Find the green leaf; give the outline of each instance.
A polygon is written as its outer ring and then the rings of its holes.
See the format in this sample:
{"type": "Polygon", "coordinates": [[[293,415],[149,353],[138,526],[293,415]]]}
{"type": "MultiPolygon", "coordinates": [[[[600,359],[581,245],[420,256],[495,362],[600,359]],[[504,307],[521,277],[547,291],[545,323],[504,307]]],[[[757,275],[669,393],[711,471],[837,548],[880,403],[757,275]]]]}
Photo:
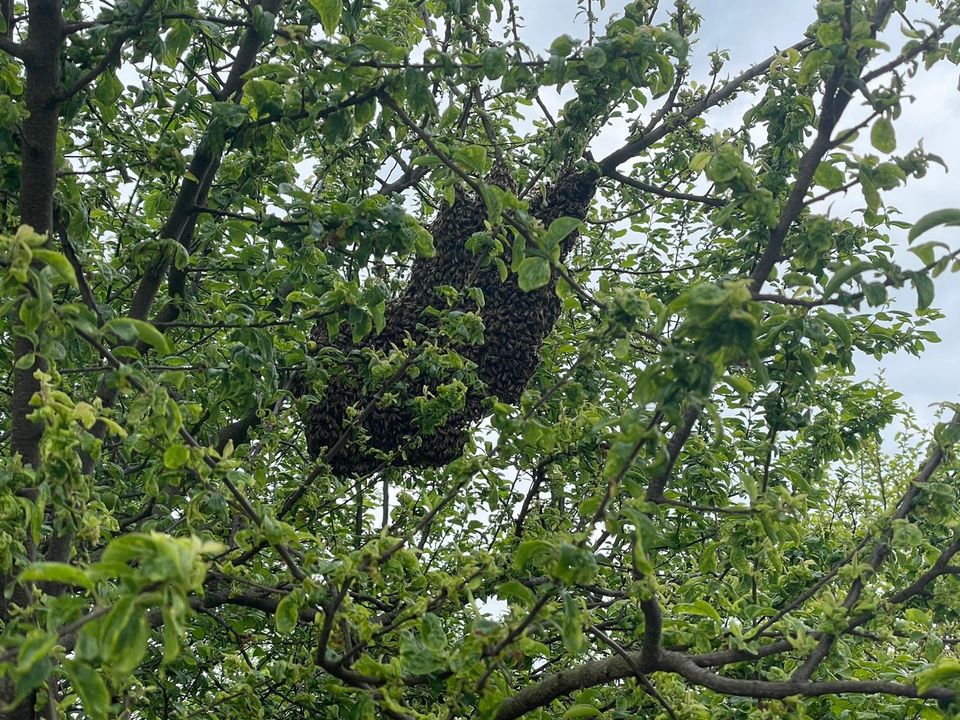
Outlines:
{"type": "Polygon", "coordinates": [[[475,174],[481,173],[485,171],[487,162],[487,152],[484,147],[476,145],[471,145],[459,148],[454,152],[453,159],[464,169],[475,174]]]}
{"type": "Polygon", "coordinates": [[[829,190],[835,190],[841,188],[844,183],[844,173],[829,162],[821,162],[815,173],[814,179],[817,184],[829,190]]]}
{"type": "Polygon", "coordinates": [[[922,310],[930,307],[934,298],[935,290],[933,281],[926,273],[916,273],[912,279],[918,295],[918,309],[922,310]]]}
{"type": "Polygon", "coordinates": [[[951,656],[941,656],[932,667],[918,674],[916,684],[919,692],[924,693],[934,687],[950,684],[955,684],[960,678],[960,660],[951,656]]]}
{"type": "Polygon", "coordinates": [[[83,662],[75,660],[65,660],[63,664],[64,670],[74,689],[82,702],[85,714],[92,720],[106,720],[110,707],[111,696],[101,674],[96,670],[83,662]]]}
{"type": "MultiPolygon", "coordinates": [[[[960,439],[960,423],[948,422],[941,422],[936,425],[934,429],[934,437],[939,447],[945,450],[951,449],[960,439]]],[[[928,491],[934,483],[926,483],[923,488],[928,491]]]]}
{"type": "Polygon", "coordinates": [[[85,573],[80,569],[65,563],[57,562],[35,562],[21,573],[21,581],[45,582],[82,587],[88,589],[92,587],[92,583],[85,573]]]}
{"type": "Polygon", "coordinates": [[[323,132],[325,139],[332,143],[344,142],[352,138],[354,131],[354,117],[353,112],[349,109],[341,109],[329,115],[325,120],[323,126],[323,132]]]}
{"type": "Polygon", "coordinates": [[[826,47],[837,45],[843,42],[843,32],[841,26],[837,23],[822,23],[817,31],[817,39],[820,44],[826,47]]]}
{"type": "Polygon", "coordinates": [[[180,640],[177,621],[170,609],[171,608],[162,608],[163,624],[163,650],[162,661],[164,665],[171,663],[179,656],[180,650],[180,640]]]}
{"type": "Polygon", "coordinates": [[[127,319],[134,324],[139,339],[156,350],[164,354],[170,353],[172,349],[165,335],[149,322],[128,318],[127,319]]]}
{"type": "Polygon", "coordinates": [[[592,70],[599,70],[607,63],[607,57],[605,52],[601,47],[595,46],[586,48],[583,52],[583,59],[585,64],[592,70]]]}
{"type": "Polygon", "coordinates": [[[482,55],[482,61],[485,75],[488,79],[492,80],[500,78],[506,73],[508,65],[507,52],[506,47],[493,47],[484,51],[482,55]]]}
{"type": "Polygon", "coordinates": [[[563,720],[582,720],[589,718],[601,717],[603,713],[593,705],[579,703],[570,706],[563,714],[563,720]]]}
{"type": "Polygon", "coordinates": [[[42,248],[35,248],[32,253],[34,259],[50,267],[66,282],[73,287],[77,287],[77,280],[74,269],[67,258],[63,254],[42,248]]]}
{"type": "Polygon", "coordinates": [[[324,31],[327,35],[331,35],[337,30],[342,13],[343,5],[342,0],[310,0],[310,3],[317,12],[324,31]]]}
{"type": "Polygon", "coordinates": [[[565,34],[556,38],[551,44],[549,49],[551,54],[552,55],[564,57],[570,54],[574,46],[574,41],[569,35],[565,34]]]}
{"type": "Polygon", "coordinates": [[[849,347],[852,342],[852,335],[847,321],[844,317],[830,313],[821,313],[818,317],[824,321],[835,333],[844,347],[849,347]]]}
{"type": "Polygon", "coordinates": [[[722,624],[722,618],[714,607],[701,598],[691,603],[684,603],[678,604],[674,609],[678,613],[690,614],[709,618],[719,625],[722,624]]]}
{"type": "Polygon", "coordinates": [[[355,106],[354,111],[354,120],[357,126],[362,126],[372,122],[376,114],[377,103],[376,99],[372,98],[355,106]]]}
{"type": "Polygon", "coordinates": [[[920,527],[906,519],[896,519],[892,521],[893,533],[893,541],[898,547],[916,548],[924,543],[924,533],[920,527]]]}
{"type": "Polygon", "coordinates": [[[577,218],[564,216],[556,219],[551,223],[543,238],[543,243],[547,249],[551,249],[557,246],[573,232],[582,226],[582,222],[577,218]]]}
{"type": "Polygon", "coordinates": [[[188,448],[184,444],[177,443],[168,447],[165,451],[163,456],[164,464],[168,469],[176,469],[181,467],[188,462],[190,453],[188,448]]]}
{"type": "Polygon", "coordinates": [[[718,543],[708,543],[702,552],[698,564],[700,572],[706,574],[710,574],[716,571],[718,566],[717,553],[718,543]]]}
{"type": "Polygon", "coordinates": [[[552,554],[555,548],[553,543],[543,539],[525,540],[518,548],[514,556],[514,565],[519,570],[523,570],[538,558],[552,554]]]}
{"type": "Polygon", "coordinates": [[[934,241],[929,241],[913,247],[909,250],[913,253],[923,262],[924,266],[932,266],[936,260],[935,250],[939,247],[949,250],[949,248],[942,243],[934,241]]]}
{"type": "Polygon", "coordinates": [[[277,631],[283,634],[290,634],[295,628],[299,618],[299,612],[303,598],[300,592],[291,592],[281,599],[277,606],[275,614],[275,623],[277,631]]]}
{"type": "Polygon", "coordinates": [[[874,307],[878,306],[887,301],[888,297],[887,289],[882,282],[869,282],[865,283],[860,283],[868,304],[874,307]]]}
{"type": "Polygon", "coordinates": [[[109,664],[112,672],[122,675],[132,672],[139,664],[146,652],[149,633],[145,610],[137,605],[131,597],[126,597],[119,602],[104,620],[101,641],[104,652],[104,658],[109,664]]]}
{"type": "Polygon", "coordinates": [[[446,648],[447,642],[447,637],[441,621],[439,617],[433,613],[427,612],[420,618],[420,632],[422,641],[425,647],[435,652],[439,652],[446,648]]]}
{"type": "Polygon", "coordinates": [[[545,258],[541,257],[527,257],[520,264],[518,271],[518,285],[523,292],[528,292],[537,289],[546,285],[550,282],[551,276],[551,269],[549,261],[545,258]]]}
{"type": "Polygon", "coordinates": [[[32,353],[27,353],[19,358],[14,365],[15,368],[21,370],[31,369],[36,364],[36,354],[31,352],[32,353]]]}
{"type": "Polygon", "coordinates": [[[590,583],[593,579],[597,570],[597,564],[595,554],[588,549],[564,542],[560,545],[550,573],[560,581],[569,585],[590,583]]]}
{"type": "Polygon", "coordinates": [[[438,112],[429,75],[419,68],[409,67],[404,73],[404,83],[407,104],[414,115],[421,115],[425,114],[434,115],[438,112]]]}
{"type": "Polygon", "coordinates": [[[526,606],[534,604],[535,597],[531,589],[517,580],[510,580],[498,586],[497,595],[503,600],[526,606]]]}
{"type": "Polygon", "coordinates": [[[34,629],[29,632],[20,647],[17,658],[16,673],[22,677],[42,661],[47,659],[57,642],[57,635],[38,629],[34,629]]]}
{"type": "Polygon", "coordinates": [[[842,267],[837,270],[833,276],[824,287],[823,298],[828,299],[834,294],[848,281],[854,277],[874,267],[871,263],[864,261],[858,261],[842,267]]]}
{"type": "Polygon", "coordinates": [[[164,38],[164,61],[170,65],[174,65],[186,49],[193,35],[193,31],[191,25],[187,22],[183,20],[179,20],[172,23],[170,30],[164,38]]]}
{"type": "Polygon", "coordinates": [[[582,649],[584,642],[581,615],[580,610],[573,596],[568,594],[565,598],[564,603],[564,612],[563,621],[561,627],[561,637],[564,647],[569,653],[576,654],[582,649]]]}
{"type": "Polygon", "coordinates": [[[942,225],[951,226],[960,226],[960,209],[953,208],[934,211],[925,215],[913,225],[908,235],[908,241],[912,241],[929,230],[942,225]]]}
{"type": "Polygon", "coordinates": [[[435,256],[436,252],[432,234],[421,226],[417,225],[413,228],[414,250],[418,257],[430,258],[435,256]]]}
{"type": "Polygon", "coordinates": [[[257,65],[242,75],[244,80],[249,80],[261,77],[268,77],[276,82],[283,82],[296,76],[296,70],[289,65],[282,63],[274,63],[266,62],[257,65]]]}
{"type": "Polygon", "coordinates": [[[689,165],[689,169],[694,172],[701,172],[709,165],[713,158],[714,153],[710,151],[702,151],[695,154],[690,161],[689,165]]]}
{"type": "Polygon", "coordinates": [[[114,105],[121,96],[123,92],[123,85],[114,72],[105,72],[98,77],[94,90],[94,97],[105,107],[110,107],[114,105]]]}
{"type": "Polygon", "coordinates": [[[172,349],[166,337],[155,327],[151,323],[137,319],[126,317],[112,319],[105,324],[104,329],[112,332],[125,342],[131,342],[135,337],[164,354],[170,353],[172,349]]]}
{"type": "Polygon", "coordinates": [[[253,6],[252,20],[253,28],[264,41],[271,39],[273,35],[276,22],[276,17],[274,13],[269,11],[264,10],[262,5],[258,4],[253,6]]]}
{"type": "Polygon", "coordinates": [[[894,127],[890,119],[885,116],[878,119],[874,124],[871,130],[871,144],[878,150],[885,153],[892,153],[896,148],[896,139],[894,127]]]}

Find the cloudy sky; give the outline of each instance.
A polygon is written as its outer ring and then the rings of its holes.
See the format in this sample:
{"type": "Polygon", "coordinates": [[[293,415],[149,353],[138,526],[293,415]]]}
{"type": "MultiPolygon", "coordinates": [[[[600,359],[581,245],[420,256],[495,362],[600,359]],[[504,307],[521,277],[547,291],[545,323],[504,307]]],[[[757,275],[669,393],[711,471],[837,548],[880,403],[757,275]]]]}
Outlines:
{"type": "MultiPolygon", "coordinates": [[[[921,73],[907,84],[915,100],[906,104],[896,124],[899,153],[904,153],[922,139],[926,150],[940,155],[954,173],[950,174],[934,164],[926,177],[885,195],[886,200],[901,211],[903,220],[913,222],[931,210],[960,206],[957,176],[960,171],[960,133],[956,130],[960,111],[957,68],[944,61],[930,71],[921,73]]],[[[770,55],[775,48],[782,49],[799,41],[808,25],[815,19],[815,0],[692,0],[704,20],[693,53],[694,73],[705,78],[709,52],[719,49],[731,53],[727,71],[731,76],[770,55]]],[[[891,387],[903,393],[906,401],[915,409],[922,423],[932,420],[936,402],[960,400],[960,332],[956,331],[960,315],[960,276],[944,274],[936,282],[937,294],[935,304],[946,316],[934,325],[943,342],[931,345],[921,359],[904,353],[887,357],[880,363],[864,356],[857,359],[857,376],[872,377],[881,371],[891,387]]],[[[575,0],[524,0],[520,5],[525,21],[524,39],[535,49],[545,49],[556,36],[566,33],[576,37],[585,37],[586,29],[575,0]]],[[[737,123],[746,105],[734,105],[707,117],[717,129],[737,123]]],[[[899,262],[908,267],[918,267],[919,261],[907,251],[906,232],[894,230],[890,241],[902,250],[899,262]]],[[[954,247],[960,246],[960,228],[932,230],[924,239],[940,240],[954,247]]],[[[614,132],[605,134],[594,149],[598,157],[620,145],[623,139],[614,132]]],[[[885,37],[895,51],[905,42],[895,20],[885,37]]],[[[624,0],[609,0],[601,13],[601,27],[609,16],[623,10],[624,0]]],[[[909,287],[901,293],[897,304],[904,309],[915,308],[915,293],[909,287]]],[[[839,215],[860,204],[854,198],[834,202],[832,212],[839,215]]],[[[929,13],[925,2],[908,2],[908,17],[929,13]]],[[[668,0],[662,0],[661,6],[670,7],[668,0]]]]}

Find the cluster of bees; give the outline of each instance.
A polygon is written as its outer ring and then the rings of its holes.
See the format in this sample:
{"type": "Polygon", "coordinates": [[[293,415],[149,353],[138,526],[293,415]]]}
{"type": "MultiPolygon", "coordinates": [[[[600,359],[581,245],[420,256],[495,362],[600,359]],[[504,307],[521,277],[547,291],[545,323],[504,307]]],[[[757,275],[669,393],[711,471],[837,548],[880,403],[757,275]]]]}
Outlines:
{"type": "MultiPolygon", "coordinates": [[[[468,237],[483,230],[488,211],[483,200],[471,192],[458,190],[454,204],[443,206],[430,227],[436,249],[435,256],[415,260],[406,289],[387,306],[385,330],[362,341],[367,348],[387,353],[411,339],[417,344],[435,341],[436,316],[426,312],[428,308],[449,309],[435,290],[440,286],[481,288],[484,305],[457,308],[476,312],[483,318],[483,344],[457,346],[455,351],[475,365],[476,381],[469,383],[464,407],[452,411],[441,425],[424,434],[413,396],[430,394],[459,371],[450,369],[440,375],[397,378],[390,388],[364,389],[358,348],[342,335],[331,344],[321,324],[314,329],[313,338],[319,346],[337,345],[347,359],[347,367],[337,369],[315,403],[308,407],[304,417],[308,449],[314,457],[323,455],[337,475],[364,474],[388,464],[411,467],[440,467],[459,456],[468,440],[471,425],[484,415],[486,402],[495,395],[501,402],[516,403],[538,367],[542,343],[554,327],[561,309],[555,290],[556,279],[533,291],[522,292],[513,273],[503,282],[494,263],[481,264],[479,256],[466,247],[468,237]],[[404,391],[409,397],[397,399],[404,391]]],[[[590,171],[567,172],[530,203],[529,213],[546,226],[563,215],[583,219],[595,194],[598,176],[590,171]]],[[[485,182],[510,188],[510,178],[494,169],[485,182]]],[[[562,241],[561,258],[569,252],[578,234],[573,233],[562,241]]]]}

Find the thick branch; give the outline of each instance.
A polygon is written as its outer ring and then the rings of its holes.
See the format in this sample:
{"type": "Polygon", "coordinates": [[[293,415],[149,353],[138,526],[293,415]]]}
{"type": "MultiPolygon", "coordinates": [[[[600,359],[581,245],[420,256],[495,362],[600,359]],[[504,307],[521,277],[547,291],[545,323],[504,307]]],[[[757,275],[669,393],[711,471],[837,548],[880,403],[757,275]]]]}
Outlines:
{"type": "MultiPolygon", "coordinates": [[[[52,228],[54,191],[56,183],[56,140],[59,122],[59,107],[55,99],[59,78],[61,49],[60,31],[63,21],[58,0],[43,0],[29,3],[28,39],[24,48],[28,58],[26,62],[25,106],[28,113],[21,126],[21,183],[19,201],[20,223],[31,226],[39,233],[47,233],[52,228]]],[[[41,426],[25,418],[31,410],[28,402],[39,387],[33,376],[39,366],[36,362],[31,367],[14,370],[11,441],[13,452],[20,454],[24,464],[38,467],[41,426]]],[[[29,338],[17,333],[14,343],[16,360],[35,352],[34,342],[29,338]]]]}
{"type": "Polygon", "coordinates": [[[638,669],[646,675],[656,672],[669,672],[677,674],[694,684],[724,695],[770,699],[779,699],[795,696],[811,697],[846,694],[889,695],[903,697],[952,701],[956,695],[955,691],[945,688],[933,688],[921,694],[916,686],[889,681],[835,681],[823,682],[747,680],[722,676],[705,669],[689,656],[676,652],[664,651],[656,665],[644,664],[643,653],[634,651],[588,662],[576,667],[547,675],[542,681],[526,687],[500,705],[496,716],[497,720],[513,720],[578,690],[604,685],[636,676],[638,669]]]}
{"type": "Polygon", "coordinates": [[[24,47],[16,42],[8,36],[4,35],[0,35],[0,50],[20,59],[24,59],[26,55],[24,47]]]}
{"type": "MultiPolygon", "coordinates": [[[[211,182],[224,148],[222,139],[216,142],[209,132],[202,139],[184,177],[173,208],[161,232],[161,237],[183,242],[185,230],[195,216],[194,208],[204,203],[198,201],[202,195],[205,183],[211,182]]],[[[268,38],[263,38],[251,27],[245,31],[228,77],[217,99],[221,101],[227,100],[242,86],[244,74],[250,70],[262,45],[268,38]]],[[[171,260],[167,253],[148,266],[132,300],[129,316],[146,320],[171,260]]],[[[281,0],[264,0],[261,4],[264,11],[277,13],[281,5],[281,0]]]]}
{"type": "Polygon", "coordinates": [[[661,670],[677,673],[692,683],[725,695],[770,699],[780,699],[793,696],[814,697],[828,695],[853,694],[888,695],[903,697],[952,701],[956,695],[955,691],[944,688],[933,688],[922,694],[916,686],[889,681],[826,681],[822,682],[790,681],[776,682],[725,677],[706,670],[690,660],[687,656],[677,653],[665,653],[660,666],[661,670]]]}
{"type": "Polygon", "coordinates": [[[647,676],[657,668],[645,664],[641,652],[629,652],[625,654],[617,654],[601,660],[591,661],[570,669],[550,674],[539,682],[525,687],[515,695],[503,701],[496,714],[496,720],[514,720],[533,710],[547,705],[555,700],[578,690],[605,685],[620,680],[636,676],[638,670],[647,676]]]}

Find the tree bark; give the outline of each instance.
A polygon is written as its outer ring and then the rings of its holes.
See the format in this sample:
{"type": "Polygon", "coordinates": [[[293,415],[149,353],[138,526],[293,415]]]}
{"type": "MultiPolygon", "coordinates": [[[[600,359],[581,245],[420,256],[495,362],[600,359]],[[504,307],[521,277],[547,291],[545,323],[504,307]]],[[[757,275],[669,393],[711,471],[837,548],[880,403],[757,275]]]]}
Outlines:
{"type": "MultiPolygon", "coordinates": [[[[19,198],[20,222],[40,233],[50,232],[53,222],[53,207],[57,162],[57,136],[59,124],[59,103],[57,99],[63,38],[63,19],[59,0],[34,0],[28,4],[29,13],[27,37],[23,47],[23,59],[26,71],[25,100],[28,116],[24,119],[21,130],[21,184],[19,198]]],[[[43,366],[36,360],[29,368],[15,370],[13,382],[11,444],[14,454],[19,454],[24,465],[39,471],[42,427],[26,417],[31,411],[30,400],[40,385],[33,375],[43,366]]],[[[35,720],[35,694],[31,693],[23,702],[1,715],[6,720],[35,720]]],[[[15,360],[35,352],[35,341],[15,329],[15,360]]],[[[36,558],[36,548],[28,532],[23,539],[28,559],[36,558]]],[[[35,502],[38,494],[35,486],[22,489],[23,495],[35,502]]],[[[24,602],[23,590],[18,587],[13,596],[15,602],[24,602]]],[[[9,702],[11,687],[2,687],[2,693],[9,702]]],[[[5,587],[14,578],[3,578],[5,587]]]]}

